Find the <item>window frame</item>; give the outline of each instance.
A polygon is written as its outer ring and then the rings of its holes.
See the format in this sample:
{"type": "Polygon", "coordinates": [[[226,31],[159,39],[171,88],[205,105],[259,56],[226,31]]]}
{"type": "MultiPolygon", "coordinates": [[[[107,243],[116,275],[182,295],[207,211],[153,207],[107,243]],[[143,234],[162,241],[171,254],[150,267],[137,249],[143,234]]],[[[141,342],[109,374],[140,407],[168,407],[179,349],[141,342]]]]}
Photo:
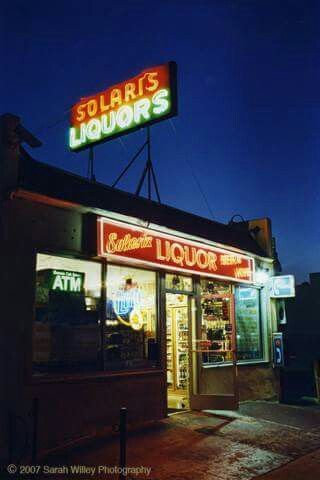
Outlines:
{"type": "Polygon", "coordinates": [[[72,252],[64,250],[59,251],[48,249],[35,249],[33,252],[33,263],[32,280],[33,284],[32,313],[30,325],[27,338],[25,355],[28,360],[25,372],[26,383],[29,384],[69,382],[72,383],[80,381],[84,379],[88,380],[108,377],[163,374],[165,369],[165,365],[162,361],[162,333],[161,316],[160,318],[163,286],[160,278],[161,271],[120,262],[111,262],[104,258],[94,257],[77,252],[72,252]],[[156,283],[155,289],[156,293],[156,339],[159,346],[159,356],[156,367],[142,367],[129,369],[115,370],[108,370],[104,368],[104,348],[98,362],[98,367],[96,370],[83,372],[62,372],[54,373],[50,372],[43,376],[38,376],[33,373],[33,327],[35,316],[36,290],[37,256],[40,254],[75,260],[79,260],[96,263],[101,266],[100,292],[100,307],[99,318],[100,322],[99,329],[100,329],[101,343],[104,338],[105,325],[103,320],[106,309],[107,293],[107,284],[106,279],[108,265],[112,265],[151,271],[155,273],[156,283]]]}
{"type": "Polygon", "coordinates": [[[165,292],[168,293],[173,293],[185,295],[196,295],[195,288],[195,282],[196,284],[195,276],[190,274],[190,275],[181,274],[181,272],[177,272],[177,273],[172,271],[164,270],[165,288],[165,292]],[[190,290],[167,288],[166,281],[166,277],[168,274],[175,275],[183,277],[190,278],[191,280],[192,289],[190,290]]]}
{"type": "Polygon", "coordinates": [[[254,359],[238,359],[238,341],[236,346],[237,350],[237,364],[242,365],[249,365],[259,363],[263,363],[267,362],[265,355],[265,322],[263,321],[262,302],[262,298],[261,292],[262,288],[258,286],[245,284],[235,284],[234,287],[234,293],[233,291],[234,299],[234,307],[235,311],[234,313],[235,317],[236,333],[236,340],[237,342],[238,327],[237,316],[236,307],[237,309],[236,294],[236,288],[251,288],[255,289],[258,293],[258,302],[259,324],[260,336],[259,341],[260,345],[261,357],[254,359]]]}
{"type": "MultiPolygon", "coordinates": [[[[201,280],[208,280],[219,283],[226,283],[229,287],[229,293],[217,294],[212,294],[213,297],[218,298],[228,298],[230,301],[230,313],[231,323],[236,331],[235,305],[235,297],[233,287],[233,283],[229,281],[224,281],[218,278],[217,279],[209,277],[203,277],[198,277],[198,297],[199,295],[198,303],[198,307],[199,311],[197,316],[198,328],[200,328],[202,324],[202,295],[201,280]]],[[[221,362],[204,362],[201,354],[201,368],[205,369],[210,368],[215,368],[233,366],[233,361],[229,360],[221,362]]],[[[233,332],[232,336],[233,340],[235,336],[233,332]]],[[[237,344],[235,342],[235,349],[237,344]]],[[[236,342],[237,339],[232,341],[236,342]]]]}
{"type": "MultiPolygon", "coordinates": [[[[201,296],[201,279],[209,278],[201,275],[191,274],[193,286],[193,291],[166,290],[165,273],[176,273],[172,270],[160,269],[154,269],[132,263],[107,261],[107,259],[68,250],[55,250],[42,248],[33,250],[33,270],[31,274],[33,285],[33,296],[31,300],[31,320],[30,325],[26,331],[25,354],[27,359],[25,373],[26,384],[32,384],[68,382],[72,383],[84,380],[93,380],[101,378],[164,374],[166,370],[166,340],[165,336],[166,304],[165,299],[166,293],[179,293],[189,295],[195,299],[196,315],[196,325],[200,325],[202,317],[201,296]],[[155,273],[156,277],[156,340],[158,344],[159,357],[156,367],[142,367],[134,369],[110,370],[104,369],[104,350],[100,356],[99,368],[93,372],[65,373],[49,373],[42,377],[38,377],[33,374],[32,360],[33,356],[33,324],[35,316],[37,254],[44,254],[69,259],[86,261],[100,264],[101,268],[100,303],[100,322],[101,342],[103,338],[105,326],[102,320],[106,308],[107,294],[106,278],[108,265],[112,265],[151,271],[155,273]]],[[[254,285],[241,284],[218,278],[210,277],[211,280],[230,284],[230,294],[233,300],[235,328],[237,332],[235,292],[235,287],[247,287],[256,288],[259,292],[259,303],[260,339],[262,355],[262,359],[242,360],[237,360],[237,365],[246,365],[265,364],[270,361],[266,357],[268,349],[266,343],[268,327],[268,304],[262,304],[262,288],[254,285]]],[[[232,361],[221,364],[201,364],[201,368],[218,368],[232,366],[232,361]]]]}
{"type": "MultiPolygon", "coordinates": [[[[197,276],[193,276],[193,281],[196,303],[196,320],[198,327],[200,326],[202,321],[201,290],[201,280],[209,280],[216,281],[220,283],[227,283],[230,287],[230,295],[232,303],[235,331],[236,364],[239,366],[248,365],[265,364],[270,362],[266,357],[266,350],[267,314],[263,311],[262,300],[262,287],[250,284],[237,283],[230,281],[217,278],[201,276],[197,276]],[[258,359],[246,359],[240,360],[238,359],[237,336],[237,327],[238,327],[236,315],[236,294],[235,289],[240,287],[257,289],[259,293],[259,312],[260,334],[260,342],[262,357],[258,359]]],[[[213,363],[203,363],[201,359],[201,368],[205,369],[210,368],[215,368],[232,367],[233,363],[230,359],[230,361],[213,363]]]]}
{"type": "MultiPolygon", "coordinates": [[[[98,376],[105,372],[101,368],[101,358],[98,359],[98,368],[95,370],[83,372],[61,372],[55,373],[49,372],[44,376],[38,376],[34,374],[33,369],[33,327],[35,319],[36,291],[37,258],[39,254],[51,256],[100,264],[101,277],[103,274],[103,262],[101,259],[82,254],[78,252],[72,252],[64,250],[57,252],[56,250],[44,249],[35,249],[33,252],[33,286],[32,309],[31,325],[30,326],[27,344],[31,346],[25,354],[28,359],[25,376],[28,383],[34,384],[43,383],[47,383],[53,381],[59,381],[68,379],[89,378],[98,376]]],[[[102,299],[102,294],[103,286],[100,278],[100,306],[99,317],[100,323],[99,328],[101,331],[101,325],[102,299]]]]}
{"type": "MultiPolygon", "coordinates": [[[[105,259],[104,263],[105,265],[105,275],[103,278],[103,282],[102,286],[104,290],[104,295],[103,302],[101,299],[101,306],[102,310],[101,315],[105,315],[107,303],[107,278],[108,266],[114,266],[124,268],[130,268],[143,271],[149,271],[155,274],[155,313],[156,317],[155,326],[156,329],[155,334],[156,342],[158,345],[158,358],[156,367],[151,367],[147,366],[129,369],[111,370],[104,369],[105,361],[105,356],[104,347],[102,350],[101,360],[103,364],[103,372],[111,372],[114,374],[125,372],[131,372],[163,370],[162,359],[162,340],[161,329],[162,327],[160,318],[161,290],[161,286],[160,271],[149,268],[146,268],[132,264],[115,262],[109,262],[105,259]]],[[[101,322],[103,332],[101,342],[105,339],[103,335],[106,327],[104,321],[101,322]]],[[[103,275],[103,269],[102,270],[102,277],[103,275]]]]}

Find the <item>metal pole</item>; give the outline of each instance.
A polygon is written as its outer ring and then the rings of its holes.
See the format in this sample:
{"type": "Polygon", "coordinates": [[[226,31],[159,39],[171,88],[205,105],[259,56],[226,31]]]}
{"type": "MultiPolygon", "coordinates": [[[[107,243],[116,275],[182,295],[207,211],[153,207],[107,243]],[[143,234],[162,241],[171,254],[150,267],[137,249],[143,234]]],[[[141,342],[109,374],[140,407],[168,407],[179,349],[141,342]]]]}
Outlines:
{"type": "Polygon", "coordinates": [[[152,163],[151,162],[150,168],[151,166],[151,171],[152,175],[155,188],[157,197],[158,198],[158,202],[161,203],[161,201],[159,192],[157,183],[155,174],[152,163]]]}
{"type": "Polygon", "coordinates": [[[89,149],[89,157],[88,162],[87,177],[92,181],[96,181],[94,173],[94,153],[93,146],[90,146],[89,149]]]}
{"type": "MultiPolygon", "coordinates": [[[[152,194],[152,181],[153,181],[157,197],[159,203],[161,203],[159,191],[153,166],[151,158],[151,144],[150,127],[147,127],[147,139],[141,150],[147,145],[147,160],[135,194],[139,195],[146,177],[147,175],[147,189],[148,199],[151,200],[152,194]]],[[[133,159],[123,173],[122,173],[113,186],[114,186],[121,177],[129,167],[132,163],[135,160],[133,159]]]]}
{"type": "Polygon", "coordinates": [[[15,434],[14,431],[14,415],[12,411],[10,409],[8,416],[8,431],[9,435],[8,442],[8,453],[9,459],[8,464],[12,464],[13,462],[14,439],[15,434]]]}
{"type": "Polygon", "coordinates": [[[148,166],[148,199],[151,200],[151,176],[150,163],[148,166]]]}
{"type": "Polygon", "coordinates": [[[89,149],[88,161],[87,168],[87,178],[90,179],[90,175],[91,161],[91,149],[89,149]]]}
{"type": "Polygon", "coordinates": [[[148,199],[151,200],[151,148],[150,131],[150,127],[147,127],[147,134],[148,150],[147,155],[148,173],[148,199]]]}
{"type": "Polygon", "coordinates": [[[135,194],[138,195],[140,194],[141,189],[143,185],[144,180],[148,170],[148,165],[146,162],[142,176],[139,182],[139,184],[138,186],[135,194]]]}
{"type": "Polygon", "coordinates": [[[33,414],[33,427],[32,448],[32,461],[33,465],[35,465],[37,460],[38,446],[38,428],[39,408],[39,401],[36,397],[33,401],[33,410],[32,408],[33,414]]]}
{"type": "MultiPolygon", "coordinates": [[[[127,431],[127,408],[123,407],[120,410],[120,420],[119,424],[120,442],[120,456],[119,465],[121,469],[124,469],[126,466],[126,453],[127,431]]],[[[118,478],[121,480],[126,478],[122,470],[118,478]]]]}
{"type": "Polygon", "coordinates": [[[146,141],[134,156],[127,166],[125,168],[112,185],[112,187],[115,187],[120,180],[130,167],[134,162],[139,155],[140,155],[147,144],[147,141],[146,141]]]}

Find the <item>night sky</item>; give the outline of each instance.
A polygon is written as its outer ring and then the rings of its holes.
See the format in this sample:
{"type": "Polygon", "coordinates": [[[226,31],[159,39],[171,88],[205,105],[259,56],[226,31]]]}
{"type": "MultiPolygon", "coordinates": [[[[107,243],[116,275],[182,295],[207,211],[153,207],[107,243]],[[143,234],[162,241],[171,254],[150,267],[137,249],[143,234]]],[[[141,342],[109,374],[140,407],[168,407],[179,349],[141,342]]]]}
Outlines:
{"type": "MultiPolygon", "coordinates": [[[[151,129],[153,158],[162,202],[212,219],[227,223],[234,214],[240,214],[246,219],[268,216],[272,221],[280,258],[285,273],[295,273],[298,282],[306,280],[309,272],[320,271],[319,217],[320,83],[319,67],[320,39],[320,3],[312,0],[236,0],[180,0],[72,1],[12,1],[2,3],[1,34],[1,112],[10,112],[21,116],[23,125],[42,140],[43,147],[29,152],[38,160],[86,176],[88,152],[70,153],[67,144],[69,108],[82,96],[93,94],[139,73],[144,68],[174,59],[178,65],[179,115],[172,120],[159,123],[151,129]],[[201,191],[202,189],[210,206],[210,211],[201,191]]],[[[110,185],[145,140],[145,130],[134,133],[95,147],[95,172],[97,180],[110,185]]],[[[118,187],[133,192],[143,169],[144,161],[142,157],[118,187]]]]}

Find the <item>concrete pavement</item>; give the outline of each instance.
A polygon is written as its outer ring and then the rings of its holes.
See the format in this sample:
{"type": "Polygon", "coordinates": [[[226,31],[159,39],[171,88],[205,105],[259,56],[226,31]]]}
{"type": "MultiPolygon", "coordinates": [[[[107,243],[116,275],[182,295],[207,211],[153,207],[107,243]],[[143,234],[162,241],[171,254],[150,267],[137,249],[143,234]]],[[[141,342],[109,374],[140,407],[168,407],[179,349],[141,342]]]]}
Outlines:
{"type": "Polygon", "coordinates": [[[320,449],[314,452],[304,456],[281,467],[271,471],[268,473],[258,477],[256,477],[256,480],[316,480],[320,479],[320,449]]]}
{"type": "MultiPolygon", "coordinates": [[[[126,479],[171,480],[249,480],[257,478],[265,480],[317,480],[320,476],[320,409],[314,409],[286,406],[264,402],[252,402],[241,405],[239,412],[186,412],[173,415],[166,419],[129,434],[127,448],[127,465],[134,469],[127,475],[126,479]]],[[[77,479],[90,480],[101,480],[119,478],[114,469],[118,464],[119,452],[118,437],[101,439],[51,458],[44,459],[42,464],[52,468],[51,473],[33,475],[32,479],[61,480],[77,479]],[[71,470],[71,466],[82,467],[76,473],[71,470]],[[64,472],[55,469],[64,468],[64,472]]]]}

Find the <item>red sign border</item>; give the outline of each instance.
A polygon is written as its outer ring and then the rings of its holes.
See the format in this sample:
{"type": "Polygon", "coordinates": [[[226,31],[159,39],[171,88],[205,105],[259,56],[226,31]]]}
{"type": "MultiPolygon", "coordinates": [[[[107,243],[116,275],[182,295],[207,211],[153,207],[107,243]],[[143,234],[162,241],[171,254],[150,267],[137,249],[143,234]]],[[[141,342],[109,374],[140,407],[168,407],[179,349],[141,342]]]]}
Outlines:
{"type": "MultiPolygon", "coordinates": [[[[171,101],[171,107],[169,112],[159,118],[155,118],[146,122],[142,125],[138,125],[106,137],[96,141],[89,142],[77,148],[73,148],[69,147],[69,151],[77,153],[94,146],[102,144],[120,137],[126,135],[168,119],[178,115],[177,74],[177,63],[174,61],[169,61],[158,65],[166,65],[169,72],[169,78],[171,101]]],[[[158,66],[156,66],[146,68],[133,77],[108,87],[100,92],[83,97],[71,106],[70,111],[84,99],[89,99],[109,88],[116,88],[117,86],[127,82],[147,71],[158,66]]],[[[70,117],[68,127],[68,132],[75,126],[72,122],[70,117]]]]}
{"type": "Polygon", "coordinates": [[[172,272],[179,272],[194,275],[199,275],[203,277],[217,278],[223,280],[230,280],[237,283],[254,284],[255,268],[255,261],[254,257],[239,252],[234,250],[230,250],[189,239],[172,234],[168,234],[157,230],[144,228],[136,225],[107,218],[100,215],[97,219],[97,256],[117,261],[126,260],[130,263],[151,266],[159,269],[168,270],[172,272]],[[106,253],[103,248],[103,229],[102,227],[103,223],[113,224],[119,227],[126,228],[133,231],[139,231],[142,233],[148,233],[171,240],[175,240],[180,242],[184,241],[193,245],[199,248],[204,248],[226,254],[233,253],[249,261],[251,268],[251,279],[249,280],[204,272],[202,273],[188,268],[172,267],[160,263],[128,257],[124,255],[119,255],[106,253]]]}

